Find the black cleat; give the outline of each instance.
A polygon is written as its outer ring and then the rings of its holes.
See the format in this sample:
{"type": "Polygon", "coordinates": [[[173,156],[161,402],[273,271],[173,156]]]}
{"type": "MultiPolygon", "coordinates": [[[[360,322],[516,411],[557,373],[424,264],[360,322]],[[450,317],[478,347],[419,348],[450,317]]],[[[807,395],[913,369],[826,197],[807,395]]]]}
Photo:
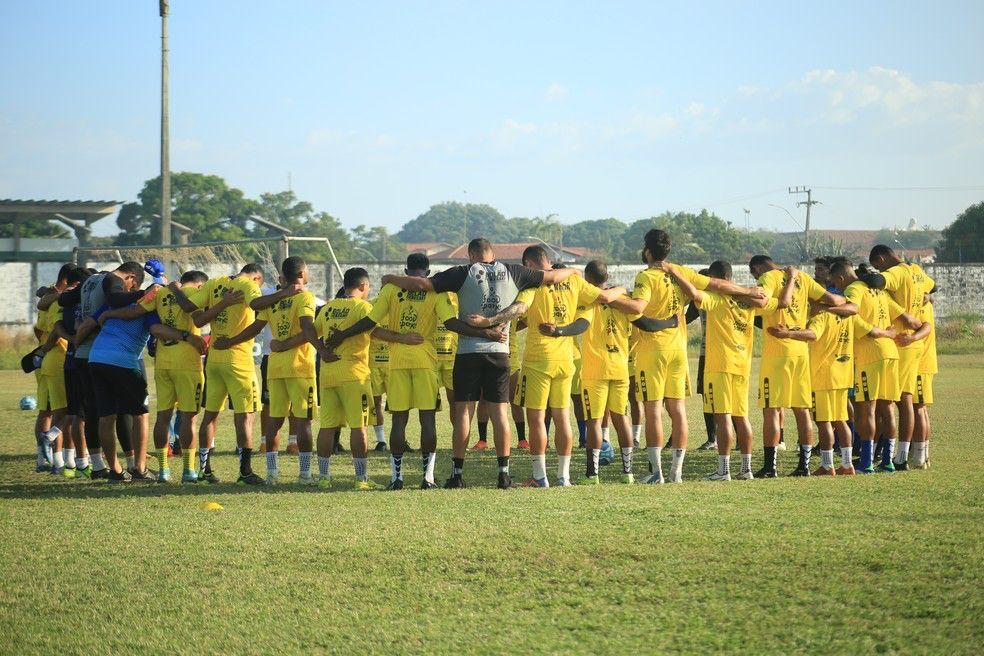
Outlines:
{"type": "Polygon", "coordinates": [[[337,440],[335,444],[333,452],[335,454],[341,454],[346,453],[346,451],[337,440]]]}
{"type": "Polygon", "coordinates": [[[237,484],[242,485],[265,485],[265,480],[260,476],[252,471],[244,475],[242,473],[237,480],[237,484]]]}
{"type": "Polygon", "coordinates": [[[102,469],[96,470],[91,471],[91,479],[95,480],[100,479],[105,480],[109,478],[110,471],[107,467],[102,469]]]}
{"type": "Polygon", "coordinates": [[[793,477],[807,477],[811,476],[811,472],[805,464],[801,462],[789,475],[793,477]]]}
{"type": "Polygon", "coordinates": [[[129,472],[131,476],[133,482],[157,482],[157,477],[153,475],[146,468],[142,471],[130,470],[129,472]]]}
{"type": "Polygon", "coordinates": [[[423,490],[427,490],[438,489],[438,486],[434,483],[425,479],[421,482],[420,489],[423,490]]]}
{"type": "Polygon", "coordinates": [[[404,453],[414,453],[417,451],[414,449],[407,443],[406,445],[405,443],[404,453]]]}
{"type": "Polygon", "coordinates": [[[508,472],[499,472],[498,476],[497,489],[508,489],[514,487],[512,480],[508,472]]]}
{"type": "Polygon", "coordinates": [[[221,481],[217,475],[212,471],[203,471],[199,473],[198,478],[198,482],[212,484],[219,484],[221,481]]]}
{"type": "Polygon", "coordinates": [[[118,473],[111,471],[108,473],[107,480],[111,483],[127,483],[132,482],[132,477],[129,472],[124,470],[118,473]]]}
{"type": "Polygon", "coordinates": [[[767,468],[763,467],[753,475],[756,479],[761,478],[777,478],[778,476],[776,469],[767,468]]]}
{"type": "Polygon", "coordinates": [[[465,488],[464,481],[460,475],[454,475],[447,479],[444,485],[444,489],[460,489],[465,488]]]}
{"type": "Polygon", "coordinates": [[[901,463],[895,463],[895,471],[907,471],[908,469],[908,461],[905,461],[901,463]]]}
{"type": "Polygon", "coordinates": [[[391,481],[391,482],[386,488],[386,490],[395,491],[402,490],[404,487],[404,481],[401,479],[396,479],[391,481]]]}
{"type": "Polygon", "coordinates": [[[387,444],[384,442],[377,442],[375,445],[373,450],[377,452],[386,452],[387,450],[387,444]]]}

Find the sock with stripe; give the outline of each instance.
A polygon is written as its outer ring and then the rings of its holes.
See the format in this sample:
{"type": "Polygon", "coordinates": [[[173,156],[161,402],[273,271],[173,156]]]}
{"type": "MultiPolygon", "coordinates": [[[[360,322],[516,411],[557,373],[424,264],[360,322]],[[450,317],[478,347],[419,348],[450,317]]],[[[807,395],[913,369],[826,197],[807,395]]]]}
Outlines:
{"type": "Polygon", "coordinates": [[[367,471],[367,458],[363,457],[364,458],[353,458],[353,462],[356,480],[367,481],[369,479],[367,471]]]}
{"type": "Polygon", "coordinates": [[[278,452],[271,450],[266,452],[266,467],[268,475],[269,474],[279,473],[278,452]]]}
{"type": "Polygon", "coordinates": [[[390,461],[391,459],[391,480],[395,481],[398,480],[403,480],[402,466],[403,456],[402,454],[399,455],[391,454],[390,461]]]}
{"type": "Polygon", "coordinates": [[[620,452],[622,463],[622,474],[632,474],[632,464],[634,447],[630,445],[630,446],[621,448],[620,452]]]}
{"type": "Polygon", "coordinates": [[[422,452],[422,467],[424,474],[424,479],[429,482],[434,483],[434,470],[436,458],[436,454],[433,452],[422,452]]]}
{"type": "Polygon", "coordinates": [[[598,472],[600,453],[600,449],[590,448],[588,451],[588,455],[586,459],[586,476],[591,477],[596,476],[598,472]]]}
{"type": "Polygon", "coordinates": [[[307,479],[311,477],[310,471],[312,452],[308,451],[309,452],[299,452],[299,477],[307,479]]]}
{"type": "Polygon", "coordinates": [[[319,476],[322,478],[330,478],[330,457],[318,456],[319,476]]]}
{"type": "Polygon", "coordinates": [[[192,449],[188,448],[182,450],[182,455],[183,467],[184,471],[194,471],[195,469],[194,463],[195,455],[192,449]]]}

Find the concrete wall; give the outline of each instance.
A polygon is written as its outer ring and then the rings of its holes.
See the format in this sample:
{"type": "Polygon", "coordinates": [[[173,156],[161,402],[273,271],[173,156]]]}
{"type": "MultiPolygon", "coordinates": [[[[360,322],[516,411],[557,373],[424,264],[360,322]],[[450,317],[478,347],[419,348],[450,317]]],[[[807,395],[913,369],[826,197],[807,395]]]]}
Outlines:
{"type": "MultiPolygon", "coordinates": [[[[0,292],[4,301],[0,304],[0,325],[26,327],[32,325],[36,317],[34,290],[41,285],[52,283],[62,263],[56,262],[0,264],[0,292]]],[[[925,265],[926,272],[937,281],[938,291],[935,297],[938,317],[943,318],[953,313],[968,312],[984,315],[984,265],[925,265]]],[[[310,266],[310,288],[322,299],[332,298],[342,281],[333,266],[313,262],[310,266]]],[[[343,270],[351,266],[362,266],[368,270],[375,288],[384,273],[403,273],[402,265],[390,264],[342,263],[343,270]]],[[[613,282],[631,288],[636,274],[642,267],[638,265],[610,265],[609,270],[613,282]]],[[[235,273],[241,267],[241,263],[206,267],[208,275],[213,276],[235,273]]],[[[752,282],[747,266],[742,265],[734,268],[736,281],[746,285],[752,282]]],[[[94,268],[107,269],[115,267],[113,263],[90,263],[94,268]]],[[[434,263],[431,271],[435,273],[452,265],[434,263]]],[[[274,272],[269,270],[266,278],[273,280],[274,272]]]]}

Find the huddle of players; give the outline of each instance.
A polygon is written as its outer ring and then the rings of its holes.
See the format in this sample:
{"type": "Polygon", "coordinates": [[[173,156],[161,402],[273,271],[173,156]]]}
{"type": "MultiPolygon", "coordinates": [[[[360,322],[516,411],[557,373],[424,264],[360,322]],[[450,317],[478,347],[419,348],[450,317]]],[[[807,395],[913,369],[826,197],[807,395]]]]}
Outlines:
{"type": "Polygon", "coordinates": [[[814,474],[833,474],[834,437],[841,447],[841,474],[852,474],[848,389],[856,385],[854,415],[861,437],[861,470],[870,472],[874,435],[890,438],[881,469],[903,466],[912,442],[916,466],[925,466],[932,374],[926,338],[932,335],[931,281],[917,265],[904,264],[885,246],[872,250],[872,261],[883,273],[861,268],[862,280],[844,260],[817,270],[819,281],[845,291],[841,296],[795,269],[780,269],[765,255],[750,262],[759,287],[733,284],[728,263],[714,262],[708,276],[666,262],[672,245],[665,231],[650,230],[641,253],[648,267],[637,275],[633,292],[608,287],[605,264],[591,261],[582,278],[569,269],[553,269],[546,250],[534,245],[523,254],[523,266],[498,264],[486,239],[472,240],[469,264],[430,277],[426,255],[410,255],[405,276],[388,276],[372,303],[368,273],[360,267],[346,270],[338,296],[319,309],[305,285],[308,271],[301,257],[284,260],[279,291],[261,295],[262,269],[248,264],[239,274],[210,279],[200,272],[186,272],[178,282],[141,289],[143,268],[132,261],[104,274],[65,266],[52,293],[41,299],[39,326],[45,357],[39,376],[39,402],[51,412],[51,430],[39,425],[39,469],[48,444],[54,448],[53,468],[117,480],[151,478],[144,465],[147,437],[146,382],[142,373],[142,351],[149,334],[156,338],[157,421],[153,430],[162,481],[170,479],[166,441],[173,411],[179,410],[184,482],[217,480],[211,465],[216,420],[228,400],[232,403],[240,463],[240,484],[276,483],[279,479],[278,434],[286,419],[298,443],[300,484],[330,486],[330,459],[343,427],[349,427],[357,489],[371,489],[367,468],[367,426],[382,426],[376,415],[383,390],[391,416],[391,489],[402,489],[406,426],[411,409],[419,411],[424,489],[433,487],[440,386],[453,403],[454,471],[444,487],[461,487],[468,430],[480,399],[495,428],[500,487],[511,487],[506,401],[525,409],[533,471],[528,486],[549,487],[546,459],[548,421],[553,420],[558,458],[555,485],[570,485],[571,430],[568,416],[575,376],[576,335],[582,335],[579,400],[586,424],[588,455],[583,483],[597,484],[604,421],[616,429],[621,452],[623,482],[631,484],[634,442],[629,420],[631,404],[643,405],[649,471],[645,483],[662,483],[663,409],[671,416],[673,452],[669,481],[680,482],[688,434],[684,402],[690,394],[683,309],[688,298],[706,314],[706,358],[702,369],[705,413],[714,415],[720,464],[712,480],[730,480],[730,450],[735,434],[742,454],[741,478],[774,477],[782,408],[792,408],[800,434],[800,462],[793,474],[808,475],[812,443],[811,407],[820,430],[821,466],[814,474]],[[765,329],[759,397],[765,420],[765,466],[753,476],[747,405],[753,330],[758,315],[765,329]],[[265,480],[252,470],[252,426],[259,399],[251,342],[268,324],[273,335],[266,371],[270,418],[262,423],[267,469],[265,480]],[[522,363],[510,389],[509,341],[524,326],[528,332],[522,363]],[[51,371],[62,357],[66,403],[57,396],[51,371]],[[892,403],[899,403],[903,434],[897,451],[892,403]],[[204,409],[195,468],[195,423],[200,405],[204,409]],[[127,471],[116,462],[116,437],[129,457],[127,471]],[[320,428],[315,444],[312,423],[320,404],[320,428]],[[210,345],[199,334],[205,324],[211,324],[210,345]],[[379,360],[380,343],[389,351],[385,368],[379,360]],[[314,448],[318,457],[318,475],[310,473],[314,448]],[[516,296],[510,305],[500,297],[509,289],[516,296]]]}

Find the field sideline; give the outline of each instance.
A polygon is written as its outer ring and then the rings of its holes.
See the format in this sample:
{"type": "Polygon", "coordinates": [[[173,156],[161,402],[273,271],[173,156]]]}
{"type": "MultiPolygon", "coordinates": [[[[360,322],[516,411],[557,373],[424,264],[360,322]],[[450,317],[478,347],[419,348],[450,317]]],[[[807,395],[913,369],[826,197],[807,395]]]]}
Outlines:
{"type": "MultiPolygon", "coordinates": [[[[33,413],[17,410],[17,398],[33,391],[33,379],[14,371],[0,371],[0,568],[0,652],[79,654],[126,652],[187,654],[296,652],[561,653],[743,652],[762,653],[978,653],[984,636],[984,474],[980,454],[984,356],[941,356],[933,410],[932,470],[839,479],[712,483],[696,480],[714,469],[715,454],[689,451],[682,485],[495,491],[495,453],[469,457],[464,473],[469,489],[459,491],[349,492],[352,470],[348,455],[332,459],[336,489],[325,491],[288,484],[296,474],[296,458],[281,457],[282,485],[273,489],[76,482],[34,473],[33,413]],[[217,501],[224,510],[202,510],[205,501],[217,501]]],[[[218,474],[234,480],[231,416],[225,416],[218,433],[218,474]]],[[[450,423],[441,419],[437,478],[442,482],[450,470],[450,423]]],[[[690,402],[692,446],[704,441],[698,399],[690,402]]],[[[369,471],[381,486],[389,480],[388,459],[373,455],[369,471]]],[[[515,480],[529,477],[530,459],[523,451],[511,461],[515,480]]],[[[407,457],[408,488],[419,483],[420,459],[407,457]]],[[[780,471],[786,473],[796,465],[793,450],[781,455],[780,471]]],[[[576,450],[571,474],[583,473],[583,452],[576,450]]],[[[615,464],[602,474],[608,484],[618,478],[615,464]]],[[[644,450],[636,459],[637,479],[646,466],[644,450]]],[[[411,420],[411,443],[418,444],[417,420],[411,420]]],[[[752,416],[759,446],[761,417],[752,416]]],[[[756,446],[754,468],[761,465],[761,447],[756,446]]]]}

